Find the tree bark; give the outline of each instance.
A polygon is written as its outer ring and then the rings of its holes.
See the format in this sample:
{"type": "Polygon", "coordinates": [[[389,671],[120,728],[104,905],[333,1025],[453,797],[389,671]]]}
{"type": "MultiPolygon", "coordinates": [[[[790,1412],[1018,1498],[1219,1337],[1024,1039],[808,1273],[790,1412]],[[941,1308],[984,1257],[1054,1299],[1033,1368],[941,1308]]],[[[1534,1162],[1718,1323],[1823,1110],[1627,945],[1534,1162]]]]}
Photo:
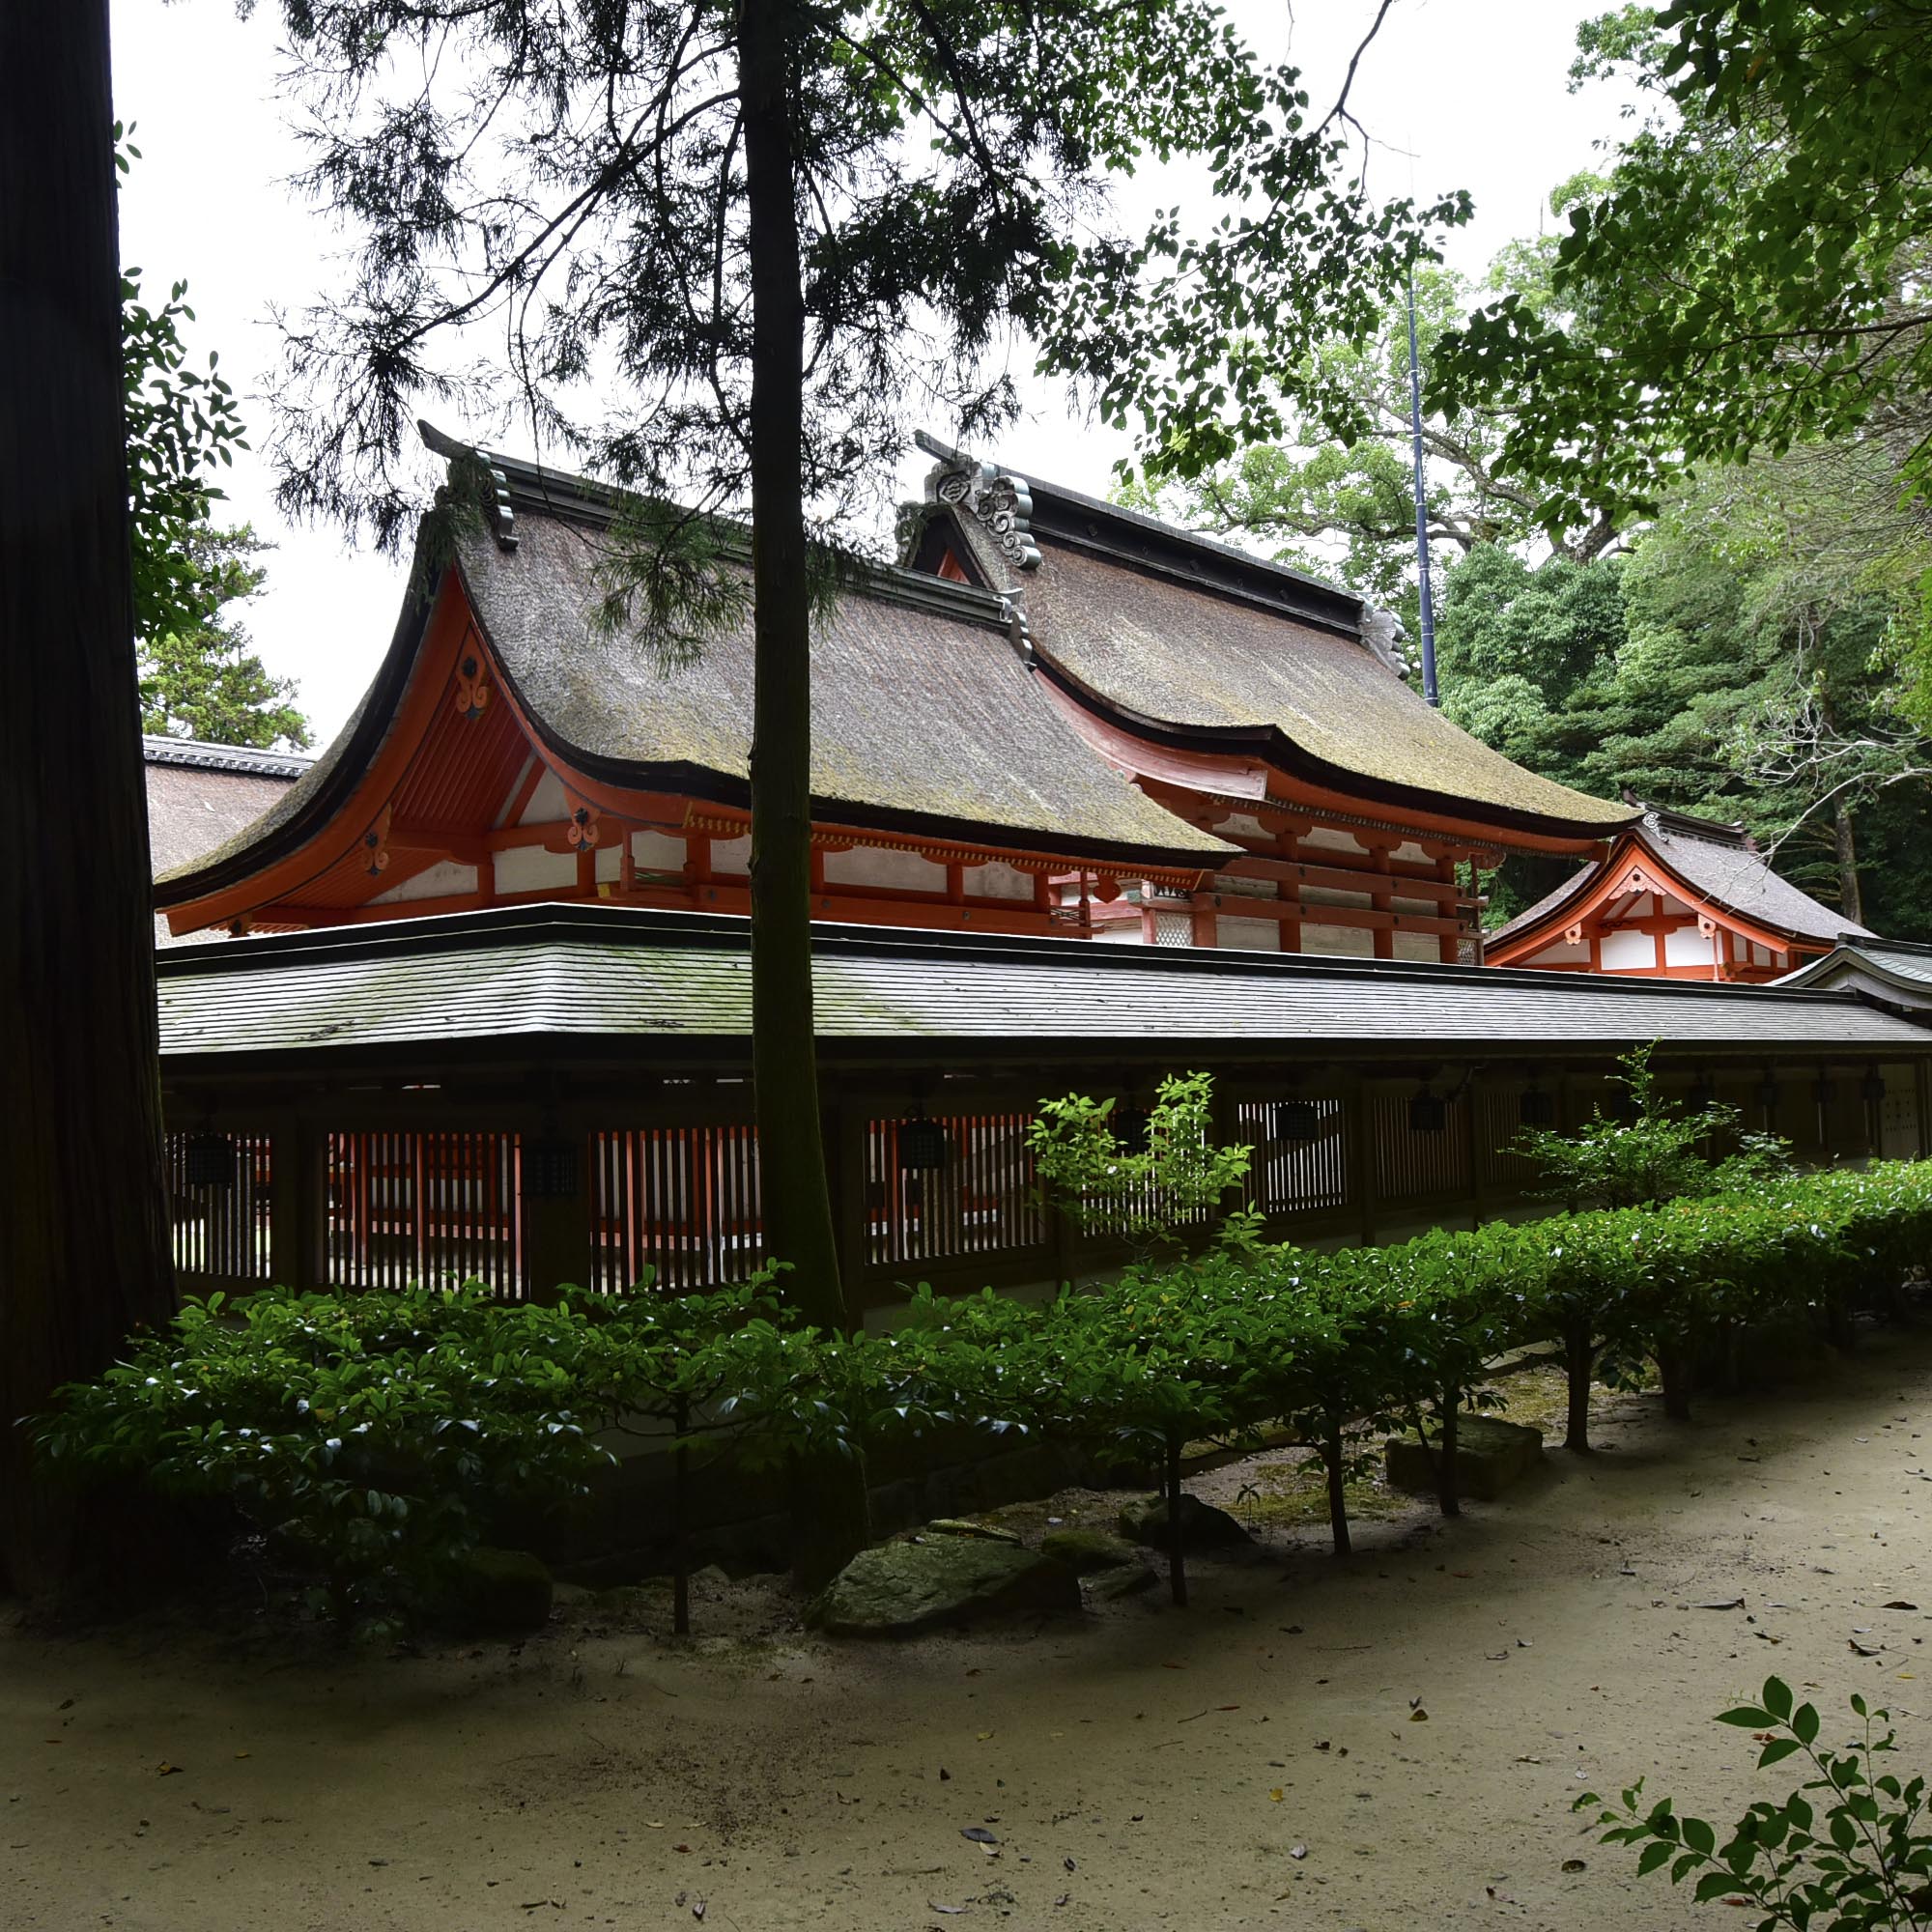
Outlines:
{"type": "Polygon", "coordinates": [[[14,1420],[43,1408],[53,1386],[99,1372],[133,1326],[165,1321],[174,1307],[162,1167],[151,890],[131,606],[107,0],[10,0],[0,11],[0,652],[7,696],[0,713],[0,1055],[6,1104],[0,1111],[0,1566],[21,1593],[51,1592],[72,1577],[91,1545],[71,1497],[36,1482],[29,1445],[14,1420]]]}
{"type": "MultiPolygon", "coordinates": [[[[790,1264],[781,1290],[816,1325],[842,1328],[848,1318],[838,1264],[818,1091],[812,1002],[810,913],[810,579],[803,497],[805,331],[794,134],[793,43],[800,24],[793,0],[741,0],[738,30],[753,327],[750,404],[754,661],[753,727],[750,763],[753,1048],[761,1207],[766,1257],[790,1264]]],[[[864,1463],[829,1454],[806,1460],[796,1490],[804,1516],[795,1565],[810,1582],[828,1577],[869,1540],[864,1463]]]]}
{"type": "Polygon", "coordinates": [[[1838,875],[1841,909],[1848,921],[1855,924],[1863,924],[1862,895],[1858,867],[1855,826],[1849,805],[1841,800],[1834,809],[1833,835],[1834,855],[1838,875]]]}
{"type": "Polygon", "coordinates": [[[1573,1321],[1566,1327],[1564,1339],[1567,1385],[1567,1404],[1565,1450],[1583,1455],[1589,1451],[1589,1407],[1596,1354],[1594,1337],[1588,1321],[1573,1321]]]}
{"type": "Polygon", "coordinates": [[[796,14],[788,0],[743,0],[740,14],[740,80],[753,319],[750,423],[754,618],[753,732],[751,753],[752,851],[750,860],[753,1065],[765,1252],[792,1266],[784,1290],[814,1321],[838,1326],[845,1319],[819,1108],[812,1006],[810,918],[810,572],[803,497],[804,309],[792,121],[791,46],[796,14]]]}
{"type": "Polygon", "coordinates": [[[1187,1607],[1188,1596],[1185,1564],[1185,1526],[1182,1503],[1182,1453],[1184,1445],[1180,1430],[1172,1427],[1167,1431],[1164,1447],[1163,1477],[1167,1507],[1168,1554],[1170,1565],[1171,1599],[1176,1607],[1187,1607]]]}
{"type": "Polygon", "coordinates": [[[1339,1418],[1332,1420],[1322,1441],[1321,1456],[1325,1471],[1333,1553],[1337,1558],[1350,1554],[1351,1544],[1347,1506],[1342,1431],[1339,1418]]]}

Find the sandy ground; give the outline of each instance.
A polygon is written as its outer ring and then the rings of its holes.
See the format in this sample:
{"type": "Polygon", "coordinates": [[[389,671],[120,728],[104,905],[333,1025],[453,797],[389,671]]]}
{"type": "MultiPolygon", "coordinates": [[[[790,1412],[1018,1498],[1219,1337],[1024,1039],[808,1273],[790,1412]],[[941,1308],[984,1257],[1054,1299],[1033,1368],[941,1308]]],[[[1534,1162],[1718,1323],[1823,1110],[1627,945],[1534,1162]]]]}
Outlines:
{"type": "MultiPolygon", "coordinates": [[[[448,1646],[403,1658],[294,1646],[268,1619],[245,1629],[175,1616],[82,1637],[0,1631],[0,1922],[10,1929],[105,1926],[253,1932],[346,1927],[836,1927],[898,1932],[995,1923],[1078,1932],[1264,1926],[1621,1928],[1743,1921],[1633,1874],[1634,1854],[1597,1846],[1570,1811],[1577,1793],[1635,1778],[1729,1818],[1756,1791],[1748,1736],[1710,1718],[1775,1669],[1837,1711],[1854,1689],[1890,1704],[1911,1760],[1932,1764],[1932,1577],[1924,1536],[1932,1458],[1932,1337],[1874,1334],[1854,1362],[1805,1390],[1706,1404],[1696,1423],[1668,1425],[1650,1397],[1605,1398],[1598,1457],[1547,1456],[1547,1472],[1450,1524],[1384,1495],[1352,1561],[1330,1560],[1276,1463],[1215,1470],[1198,1489],[1266,1522],[1253,1559],[1198,1565],[1192,1610],[1169,1609],[1163,1591],[1042,1628],[884,1646],[836,1645],[803,1635],[781,1590],[700,1591],[695,1647],[665,1641],[658,1594],[573,1605],[527,1645],[448,1646]]],[[[1051,1507],[1092,1520],[1106,1499],[1071,1495],[1051,1507]]],[[[1554,1391],[1531,1378],[1517,1398],[1532,1407],[1554,1391]]]]}

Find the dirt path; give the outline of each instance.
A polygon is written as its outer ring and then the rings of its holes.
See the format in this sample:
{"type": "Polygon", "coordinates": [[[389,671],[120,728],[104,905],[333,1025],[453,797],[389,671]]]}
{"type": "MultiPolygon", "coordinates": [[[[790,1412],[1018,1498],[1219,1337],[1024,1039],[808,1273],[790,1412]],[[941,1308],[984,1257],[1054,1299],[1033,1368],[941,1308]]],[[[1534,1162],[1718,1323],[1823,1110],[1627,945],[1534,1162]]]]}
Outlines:
{"type": "MultiPolygon", "coordinates": [[[[1690,1902],[1578,1832],[1572,1797],[1636,1777],[1728,1817],[1754,1792],[1748,1738],[1709,1719],[1772,1669],[1818,1691],[1829,1716],[1854,1689],[1889,1703],[1914,1764],[1932,1765],[1932,1614],[1877,1607],[1898,1598],[1931,1605],[1932,1338],[1879,1336],[1827,1382],[1789,1395],[1708,1404],[1696,1424],[1671,1427],[1643,1397],[1605,1405],[1605,1453],[1583,1463],[1552,1453],[1547,1474],[1447,1525],[1416,1508],[1366,1526],[1354,1560],[1333,1564],[1316,1532],[1275,1531],[1254,1561],[1198,1566],[1193,1610],[1177,1614],[1155,1594],[1042,1630],[867,1649],[800,1636],[781,1596],[698,1600],[699,1628],[740,1627],[684,1653],[581,1606],[523,1649],[453,1647],[420,1658],[296,1659],[264,1641],[151,1625],[86,1640],[0,1633],[0,1918],[9,1928],[140,1927],[179,1932],[307,1932],[307,1928],[828,1927],[900,1932],[997,1923],[1079,1932],[1265,1926],[1625,1928],[1685,1924],[1690,1902]],[[1742,1611],[1684,1607],[1744,1596],[1742,1611]]],[[[1255,1471],[1229,1469],[1201,1486],[1229,1499],[1255,1471]]]]}

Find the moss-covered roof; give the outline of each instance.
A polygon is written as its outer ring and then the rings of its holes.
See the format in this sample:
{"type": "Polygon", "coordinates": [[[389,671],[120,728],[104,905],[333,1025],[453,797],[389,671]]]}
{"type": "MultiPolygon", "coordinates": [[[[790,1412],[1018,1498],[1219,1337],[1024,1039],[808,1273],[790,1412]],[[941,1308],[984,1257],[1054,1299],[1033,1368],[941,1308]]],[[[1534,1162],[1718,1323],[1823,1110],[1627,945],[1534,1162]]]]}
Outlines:
{"type": "Polygon", "coordinates": [[[1057,486],[1032,483],[1029,532],[1041,559],[1036,568],[1016,569],[970,513],[954,519],[985,582],[1023,597],[1037,651],[1081,693],[1129,723],[1183,737],[1266,736],[1273,755],[1298,774],[1335,785],[1365,784],[1388,795],[1573,835],[1604,836],[1631,822],[1633,809],[1576,791],[1520,767],[1453,724],[1412,690],[1360,639],[1363,605],[1349,592],[1057,486]]]}
{"type": "MultiPolygon", "coordinates": [[[[1205,864],[1233,848],[1176,818],[1090,752],[1037,685],[988,597],[896,573],[882,573],[872,582],[844,590],[815,629],[812,649],[812,793],[827,813],[887,814],[973,838],[981,827],[1014,838],[1205,864]]],[[[521,699],[558,748],[629,781],[671,787],[682,775],[708,774],[742,781],[749,776],[754,659],[749,617],[711,641],[694,661],[668,671],[635,638],[594,624],[607,548],[595,526],[519,508],[513,552],[480,529],[459,538],[459,563],[479,625],[521,699]]]]}

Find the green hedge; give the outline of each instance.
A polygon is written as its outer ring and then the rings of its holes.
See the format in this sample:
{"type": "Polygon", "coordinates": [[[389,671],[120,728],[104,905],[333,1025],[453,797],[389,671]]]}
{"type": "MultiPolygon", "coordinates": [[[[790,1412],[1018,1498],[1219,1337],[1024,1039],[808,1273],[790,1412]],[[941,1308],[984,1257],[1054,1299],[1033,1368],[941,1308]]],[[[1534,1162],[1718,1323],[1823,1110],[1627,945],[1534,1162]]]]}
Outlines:
{"type": "MultiPolygon", "coordinates": [[[[1799,1315],[1837,1333],[1859,1302],[1888,1303],[1932,1245],[1932,1163],[1886,1163],[1866,1170],[1766,1180],[1749,1191],[1431,1234],[1398,1245],[1322,1253],[1239,1242],[1037,1305],[991,1293],[952,1301],[921,1290],[908,1323],[887,1336],[827,1336],[789,1316],[778,1275],[713,1296],[586,1296],[515,1309],[493,1304],[481,1290],[260,1294],[192,1304],[97,1381],[66,1388],[35,1435],[55,1465],[138,1475],[165,1492],[223,1497],[318,1570],[321,1599],[340,1617],[407,1615],[424,1604],[506,1498],[560,1502],[587,1488],[610,1430],[645,1424],[665,1433],[678,1469],[719,1446],[752,1459],[867,1450],[938,1425],[1035,1431],[1162,1467],[1165,1492],[1179,1495],[1182,1446],[1203,1436],[1240,1440],[1283,1423],[1326,1464],[1337,1549],[1348,1547],[1343,1485],[1350,1458],[1382,1428],[1435,1424],[1443,1508],[1455,1508],[1453,1416],[1481,1394],[1490,1365],[1513,1349],[1561,1347],[1572,1380],[1571,1447],[1584,1448],[1589,1386],[1658,1363],[1674,1412],[1687,1401],[1693,1367],[1744,1326],[1799,1315]]],[[[682,1548],[681,1481],[668,1526],[682,1548]]],[[[1184,1601],[1184,1564],[1171,1551],[1177,1600],[1184,1601]]]]}

